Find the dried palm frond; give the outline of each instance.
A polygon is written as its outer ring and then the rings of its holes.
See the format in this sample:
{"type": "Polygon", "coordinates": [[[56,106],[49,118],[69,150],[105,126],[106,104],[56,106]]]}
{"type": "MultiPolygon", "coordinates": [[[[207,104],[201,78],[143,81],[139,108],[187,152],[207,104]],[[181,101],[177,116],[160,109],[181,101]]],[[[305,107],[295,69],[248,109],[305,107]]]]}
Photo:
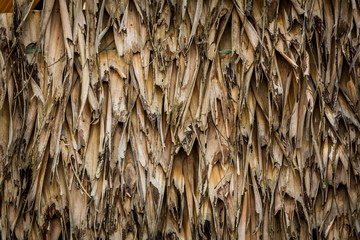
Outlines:
{"type": "Polygon", "coordinates": [[[86,0],[49,0],[41,2],[42,10],[30,10],[38,1],[15,0],[13,13],[0,14],[0,231],[2,239],[74,238],[87,239],[153,239],[158,238],[203,239],[356,239],[360,237],[359,193],[360,127],[359,76],[360,72],[360,2],[345,1],[203,0],[192,1],[86,0]]]}

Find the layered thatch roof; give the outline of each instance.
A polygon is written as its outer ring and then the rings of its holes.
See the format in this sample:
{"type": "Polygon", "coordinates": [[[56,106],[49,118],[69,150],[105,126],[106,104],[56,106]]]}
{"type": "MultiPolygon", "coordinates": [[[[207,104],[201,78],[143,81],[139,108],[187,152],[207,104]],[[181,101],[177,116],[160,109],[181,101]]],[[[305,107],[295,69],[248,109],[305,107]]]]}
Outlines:
{"type": "Polygon", "coordinates": [[[32,11],[27,1],[17,0],[14,14],[0,14],[0,211],[2,239],[75,238],[147,239],[162,238],[197,239],[358,239],[360,231],[359,213],[360,131],[359,85],[360,63],[360,1],[342,1],[208,0],[189,1],[177,0],[140,1],[136,0],[46,0],[42,11],[32,11]]]}

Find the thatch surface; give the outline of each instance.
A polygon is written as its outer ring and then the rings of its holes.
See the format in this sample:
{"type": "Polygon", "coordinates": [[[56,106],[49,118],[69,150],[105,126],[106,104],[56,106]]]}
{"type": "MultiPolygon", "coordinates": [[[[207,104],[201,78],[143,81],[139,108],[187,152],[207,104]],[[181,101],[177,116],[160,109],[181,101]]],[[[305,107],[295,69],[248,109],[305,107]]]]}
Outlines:
{"type": "Polygon", "coordinates": [[[42,11],[31,11],[27,1],[17,0],[14,14],[0,14],[0,230],[2,239],[74,238],[149,239],[159,238],[204,239],[358,239],[360,231],[359,213],[360,131],[359,81],[360,67],[360,1],[300,0],[283,1],[267,0],[235,1],[200,0],[196,1],[176,0],[141,1],[137,0],[46,0],[42,11]]]}
{"type": "MultiPolygon", "coordinates": [[[[14,11],[13,6],[13,0],[1,0],[0,3],[0,13],[12,13],[14,11]]],[[[33,0],[29,1],[32,2],[32,6],[31,4],[26,5],[26,7],[31,6],[32,9],[39,4],[40,0],[33,0]]],[[[18,1],[20,3],[25,1],[18,1]]]]}

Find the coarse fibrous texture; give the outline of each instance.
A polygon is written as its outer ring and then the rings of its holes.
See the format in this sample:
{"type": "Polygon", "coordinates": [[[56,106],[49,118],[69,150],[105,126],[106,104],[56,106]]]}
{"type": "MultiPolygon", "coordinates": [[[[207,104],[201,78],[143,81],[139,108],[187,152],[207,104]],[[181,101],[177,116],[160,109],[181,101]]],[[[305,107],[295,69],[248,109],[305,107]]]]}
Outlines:
{"type": "Polygon", "coordinates": [[[360,232],[360,137],[359,77],[360,73],[360,2],[356,0],[289,0],[145,0],[44,0],[41,11],[31,11],[32,1],[14,0],[14,12],[0,15],[0,229],[1,239],[96,239],[340,239],[358,239],[360,232]]]}

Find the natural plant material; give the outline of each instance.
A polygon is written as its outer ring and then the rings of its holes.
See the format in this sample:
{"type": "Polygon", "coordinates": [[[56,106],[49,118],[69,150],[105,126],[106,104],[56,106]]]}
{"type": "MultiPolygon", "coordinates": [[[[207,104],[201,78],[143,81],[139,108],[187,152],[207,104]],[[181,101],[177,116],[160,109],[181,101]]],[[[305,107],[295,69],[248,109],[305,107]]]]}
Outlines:
{"type": "Polygon", "coordinates": [[[0,229],[1,239],[96,239],[162,239],[358,239],[360,232],[359,198],[360,146],[359,132],[360,128],[359,80],[360,70],[360,1],[280,0],[221,0],[151,0],[43,0],[42,11],[31,11],[33,1],[14,0],[14,12],[0,15],[0,229]]]}

